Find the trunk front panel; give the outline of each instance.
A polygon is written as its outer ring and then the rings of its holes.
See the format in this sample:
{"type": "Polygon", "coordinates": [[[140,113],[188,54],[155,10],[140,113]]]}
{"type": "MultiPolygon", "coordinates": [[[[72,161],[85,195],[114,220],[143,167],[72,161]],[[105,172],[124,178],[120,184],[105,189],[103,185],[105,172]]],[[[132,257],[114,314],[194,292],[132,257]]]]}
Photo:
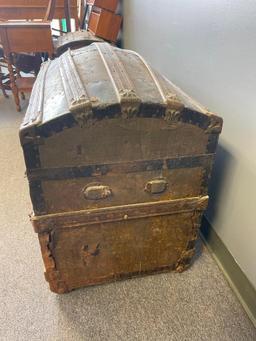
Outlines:
{"type": "Polygon", "coordinates": [[[194,168],[188,168],[168,170],[151,171],[131,173],[127,174],[123,173],[112,174],[104,176],[100,176],[77,178],[62,180],[56,180],[42,181],[42,189],[46,205],[46,213],[64,212],[68,212],[89,209],[149,202],[156,202],[166,200],[180,199],[190,197],[195,197],[207,194],[207,188],[201,186],[205,177],[205,169],[202,167],[196,167],[194,168]],[[85,197],[85,189],[97,184],[101,186],[107,186],[111,192],[108,197],[93,200],[85,197]],[[151,193],[147,187],[155,178],[166,183],[166,187],[160,188],[161,193],[151,193]]]}
{"type": "Polygon", "coordinates": [[[202,129],[192,125],[180,123],[174,126],[170,125],[163,119],[151,118],[132,118],[130,119],[112,119],[99,121],[90,127],[82,127],[77,126],[63,131],[45,139],[43,144],[39,145],[39,150],[41,165],[42,168],[47,168],[88,165],[116,162],[122,162],[142,160],[148,160],[197,155],[208,154],[207,149],[209,135],[205,133],[202,129]]]}
{"type": "Polygon", "coordinates": [[[55,261],[56,270],[61,274],[61,281],[64,282],[68,290],[85,285],[90,285],[124,277],[128,277],[145,273],[170,269],[177,268],[181,262],[187,262],[186,257],[191,258],[191,251],[194,247],[194,242],[197,237],[198,224],[201,218],[201,214],[193,212],[175,214],[159,217],[153,217],[128,221],[105,223],[76,228],[72,227],[63,229],[56,229],[51,236],[51,241],[52,255],[55,261]]]}

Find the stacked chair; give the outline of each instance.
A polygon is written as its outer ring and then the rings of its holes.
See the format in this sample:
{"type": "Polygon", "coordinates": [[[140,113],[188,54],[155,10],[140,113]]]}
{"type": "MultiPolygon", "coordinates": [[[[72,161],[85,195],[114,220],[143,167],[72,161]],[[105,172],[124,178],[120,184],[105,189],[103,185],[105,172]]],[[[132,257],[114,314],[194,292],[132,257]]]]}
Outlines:
{"type": "MultiPolygon", "coordinates": [[[[40,21],[28,20],[31,14],[29,11],[24,16],[26,20],[20,21],[20,13],[14,10],[10,13],[9,20],[13,20],[17,19],[17,21],[5,21],[0,23],[0,37],[3,50],[3,55],[6,62],[9,74],[10,85],[15,101],[17,111],[21,111],[20,100],[19,93],[24,99],[24,92],[31,92],[35,79],[35,75],[28,77],[22,77],[15,61],[22,59],[16,57],[22,53],[25,60],[30,61],[34,60],[39,56],[35,53],[46,53],[52,58],[54,53],[51,32],[51,21],[53,17],[53,11],[56,4],[56,0],[50,0],[46,8],[44,18],[40,21]],[[35,59],[32,58],[33,55],[35,59]]],[[[32,14],[36,18],[40,17],[36,12],[32,14]]],[[[36,68],[36,73],[39,69],[40,61],[38,66],[36,68]]],[[[0,15],[3,16],[3,12],[0,11],[0,15]]],[[[1,6],[0,9],[4,9],[1,6]]]]}
{"type": "Polygon", "coordinates": [[[53,54],[53,47],[51,35],[51,27],[49,22],[35,23],[29,22],[27,23],[0,23],[0,32],[2,44],[7,62],[10,79],[11,88],[13,93],[16,105],[17,111],[21,111],[19,96],[20,92],[24,98],[23,92],[29,92],[32,88],[35,80],[35,76],[27,77],[21,77],[20,74],[16,72],[16,78],[13,66],[13,60],[12,55],[15,53],[25,52],[26,53],[45,52],[52,56],[53,54]],[[26,34],[30,38],[26,40],[23,38],[26,34]]]}
{"type": "Polygon", "coordinates": [[[0,40],[2,47],[0,55],[0,87],[5,97],[8,97],[6,90],[12,90],[17,110],[21,112],[20,98],[25,99],[24,93],[31,91],[37,74],[40,68],[41,63],[48,58],[58,57],[68,49],[76,49],[90,44],[94,42],[100,42],[107,41],[112,43],[116,43],[122,20],[122,16],[115,14],[118,6],[118,0],[87,0],[87,2],[74,0],[42,0],[39,5],[37,0],[13,0],[11,3],[6,0],[0,0],[0,40]],[[51,20],[58,19],[60,23],[60,30],[51,28],[51,20]],[[72,32],[71,19],[74,19],[76,32],[72,32]],[[84,22],[87,15],[88,17],[88,27],[84,30],[84,22]],[[52,35],[52,31],[58,31],[58,35],[52,35]],[[32,73],[32,75],[24,77],[24,73],[32,73]]]}

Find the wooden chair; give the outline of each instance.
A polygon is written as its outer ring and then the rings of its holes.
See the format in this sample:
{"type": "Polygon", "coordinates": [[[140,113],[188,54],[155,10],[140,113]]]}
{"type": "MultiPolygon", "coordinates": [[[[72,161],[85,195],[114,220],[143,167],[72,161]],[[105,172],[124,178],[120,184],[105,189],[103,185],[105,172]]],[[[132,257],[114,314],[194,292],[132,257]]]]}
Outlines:
{"type": "Polygon", "coordinates": [[[5,57],[7,61],[11,87],[16,105],[17,111],[21,110],[19,97],[19,93],[23,94],[25,92],[30,92],[33,86],[36,77],[20,77],[18,72],[16,77],[12,61],[12,54],[17,53],[46,52],[51,58],[54,52],[51,31],[51,24],[50,22],[53,16],[56,2],[56,0],[50,0],[47,9],[43,22],[8,22],[0,23],[0,37],[4,52],[5,57]]]}

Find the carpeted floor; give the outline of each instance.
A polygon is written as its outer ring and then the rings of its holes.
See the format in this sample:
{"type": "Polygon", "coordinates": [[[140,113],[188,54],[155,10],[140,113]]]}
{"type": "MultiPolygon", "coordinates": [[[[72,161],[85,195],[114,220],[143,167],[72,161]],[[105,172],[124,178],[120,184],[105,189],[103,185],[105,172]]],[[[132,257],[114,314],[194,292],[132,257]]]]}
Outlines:
{"type": "Polygon", "coordinates": [[[27,181],[24,175],[24,167],[23,158],[18,138],[18,128],[24,113],[16,113],[12,98],[6,100],[0,97],[0,216],[1,220],[0,241],[0,340],[16,341],[47,340],[69,340],[144,340],[239,341],[256,341],[256,331],[213,260],[205,249],[199,254],[192,267],[183,274],[172,273],[147,277],[79,290],[66,295],[58,296],[50,292],[43,276],[43,267],[37,238],[28,219],[28,214],[31,210],[27,181]]]}

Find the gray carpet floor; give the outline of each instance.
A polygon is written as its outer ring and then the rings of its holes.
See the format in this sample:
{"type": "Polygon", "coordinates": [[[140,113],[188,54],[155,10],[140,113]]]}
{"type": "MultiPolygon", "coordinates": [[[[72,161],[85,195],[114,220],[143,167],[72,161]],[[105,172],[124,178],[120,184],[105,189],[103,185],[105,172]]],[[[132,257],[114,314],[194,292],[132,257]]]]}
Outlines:
{"type": "Polygon", "coordinates": [[[250,341],[256,340],[256,331],[215,263],[205,248],[199,253],[190,269],[182,274],[168,273],[78,290],[66,295],[59,296],[50,292],[43,276],[43,267],[37,238],[28,219],[28,214],[31,210],[27,181],[24,175],[25,168],[18,138],[18,129],[24,113],[16,113],[12,98],[7,100],[0,96],[0,222],[0,340],[27,340],[69,340],[175,340],[250,341]]]}

